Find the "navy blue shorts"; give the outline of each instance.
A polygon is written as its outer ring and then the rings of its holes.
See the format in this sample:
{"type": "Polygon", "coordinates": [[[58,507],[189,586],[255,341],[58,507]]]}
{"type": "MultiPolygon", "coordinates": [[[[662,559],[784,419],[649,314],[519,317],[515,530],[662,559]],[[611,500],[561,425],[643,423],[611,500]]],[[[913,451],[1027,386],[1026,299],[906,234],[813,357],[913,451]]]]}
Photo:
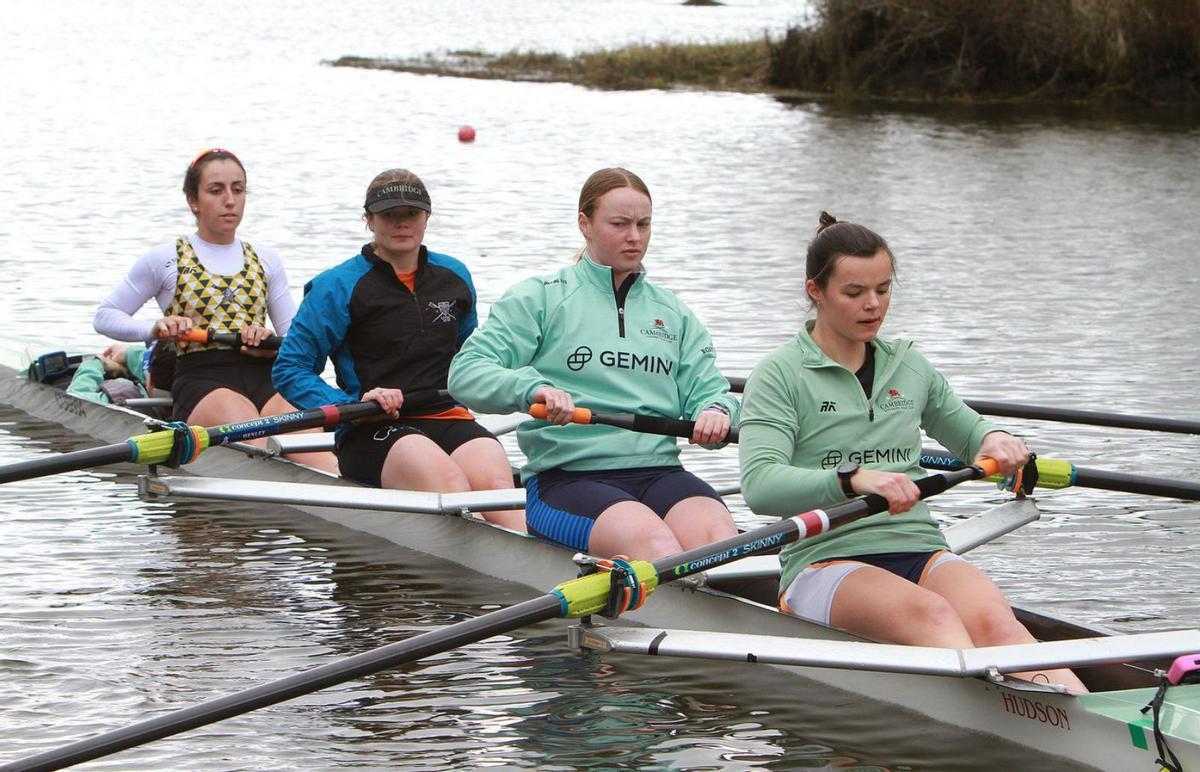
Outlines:
{"type": "Polygon", "coordinates": [[[679,466],[573,472],[555,469],[539,473],[526,482],[526,520],[528,530],[535,535],[577,550],[586,551],[595,521],[607,509],[617,503],[632,501],[641,502],[662,518],[680,501],[698,496],[711,498],[723,503],[719,494],[707,483],[679,466]]]}
{"type": "Polygon", "coordinates": [[[925,552],[901,552],[879,553],[821,560],[821,564],[842,561],[850,561],[862,563],[884,569],[897,576],[919,585],[926,568],[930,561],[939,555],[948,554],[944,549],[925,552]]]}
{"type": "Polygon", "coordinates": [[[354,424],[339,438],[335,452],[342,477],[376,487],[382,487],[381,474],[386,458],[392,447],[400,438],[413,434],[420,434],[429,438],[448,455],[467,442],[480,438],[495,438],[493,434],[474,420],[402,418],[354,424]]]}

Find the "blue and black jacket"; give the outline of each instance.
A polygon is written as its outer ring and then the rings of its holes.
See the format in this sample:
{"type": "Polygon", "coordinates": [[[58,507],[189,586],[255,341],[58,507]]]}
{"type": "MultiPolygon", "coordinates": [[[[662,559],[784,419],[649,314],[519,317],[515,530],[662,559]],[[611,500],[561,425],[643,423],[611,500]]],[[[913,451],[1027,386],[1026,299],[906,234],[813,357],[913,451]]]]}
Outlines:
{"type": "MultiPolygon", "coordinates": [[[[477,325],[476,294],[468,269],[458,259],[421,248],[412,292],[399,280],[390,264],[375,255],[371,244],[365,245],[360,254],[324,272],[305,285],[305,295],[275,360],[272,375],[276,390],[298,409],[358,401],[365,392],[376,387],[397,388],[407,393],[446,388],[448,370],[452,358],[477,325]],[[332,359],[339,389],[332,388],[319,376],[332,359]]],[[[424,416],[450,408],[456,403],[448,398],[442,403],[414,405],[424,416]]]]}

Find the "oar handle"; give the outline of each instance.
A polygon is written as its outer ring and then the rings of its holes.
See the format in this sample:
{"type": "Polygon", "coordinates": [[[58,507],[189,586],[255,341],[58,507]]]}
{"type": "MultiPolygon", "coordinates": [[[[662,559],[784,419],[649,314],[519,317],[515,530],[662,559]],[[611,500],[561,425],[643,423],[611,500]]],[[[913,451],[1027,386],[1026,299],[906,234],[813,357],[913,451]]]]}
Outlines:
{"type": "MultiPolygon", "coordinates": [[[[236,332],[217,332],[201,328],[194,328],[174,338],[180,341],[198,343],[217,343],[234,347],[239,347],[246,344],[242,341],[240,333],[236,332]]],[[[282,343],[282,337],[275,335],[271,335],[252,348],[257,348],[269,350],[277,350],[282,343]]]]}
{"type": "MultiPolygon", "coordinates": [[[[581,424],[589,424],[593,423],[593,414],[590,409],[581,407],[576,407],[573,412],[569,422],[581,424]]],[[[535,403],[530,406],[528,413],[533,417],[544,420],[548,418],[547,406],[543,403],[535,403]]]]}
{"type": "MultiPolygon", "coordinates": [[[[607,425],[638,432],[685,438],[692,438],[695,428],[695,422],[686,420],[638,414],[612,413],[604,413],[593,411],[587,408],[576,408],[570,420],[574,423],[607,425]]],[[[544,403],[535,403],[530,406],[529,413],[535,418],[544,419],[548,416],[544,403]]],[[[739,429],[731,426],[722,442],[737,443],[739,438],[739,429]]]]}

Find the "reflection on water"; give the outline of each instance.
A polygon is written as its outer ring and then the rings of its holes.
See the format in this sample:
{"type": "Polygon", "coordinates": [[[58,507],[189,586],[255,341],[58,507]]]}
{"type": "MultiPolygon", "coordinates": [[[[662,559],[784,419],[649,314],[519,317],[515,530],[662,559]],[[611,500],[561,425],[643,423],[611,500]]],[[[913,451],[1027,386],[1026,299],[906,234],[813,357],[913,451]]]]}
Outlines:
{"type": "MultiPolygon", "coordinates": [[[[9,77],[4,101],[6,182],[0,189],[0,269],[8,281],[0,327],[45,349],[98,350],[104,343],[88,329],[93,307],[141,252],[190,228],[178,189],[183,163],[203,146],[231,146],[247,163],[251,193],[243,236],[279,249],[297,295],[307,278],[352,254],[366,238],[359,209],[366,182],[383,167],[410,165],[430,183],[435,211],[427,242],[470,265],[484,309],[518,277],[560,266],[579,244],[573,208],[581,181],[598,166],[630,165],[652,186],[656,229],[647,264],[657,282],[674,289],[711,328],[722,368],[739,375],[793,334],[803,315],[803,253],[820,209],[877,227],[897,251],[901,275],[885,335],[910,337],[967,397],[1196,418],[1196,210],[1200,132],[1195,116],[990,106],[945,108],[789,103],[768,96],[681,91],[595,92],[561,84],[515,84],[331,68],[320,63],[347,53],[406,56],[456,48],[575,50],[636,39],[746,37],[782,28],[804,10],[788,0],[732,0],[720,9],[685,8],[667,0],[521,0],[497,5],[448,0],[434,13],[395,20],[372,3],[126,3],[117,15],[107,5],[65,0],[51,10],[25,3],[0,30],[0,65],[9,77]],[[479,130],[471,146],[454,138],[464,122],[479,130]]],[[[132,466],[5,485],[0,498],[0,746],[5,759],[213,697],[526,598],[525,594],[350,532],[267,507],[138,502],[132,491],[132,466]]],[[[574,766],[952,769],[1035,768],[1038,761],[949,731],[915,727],[869,701],[796,684],[783,691],[765,670],[567,654],[558,625],[542,625],[120,755],[96,769],[574,766]]],[[[1044,518],[973,555],[1020,602],[1126,630],[1167,629],[1195,620],[1200,509],[1194,504],[1082,489],[1043,493],[1044,518]]],[[[1192,479],[1199,438],[1006,420],[1041,453],[1096,468],[1192,479]]],[[[0,410],[0,463],[90,444],[0,410]]],[[[716,483],[737,480],[736,452],[686,451],[687,464],[716,483]]],[[[938,512],[957,520],[977,512],[988,489],[974,485],[939,498],[938,512]]],[[[739,523],[758,522],[734,496],[739,523]]]]}

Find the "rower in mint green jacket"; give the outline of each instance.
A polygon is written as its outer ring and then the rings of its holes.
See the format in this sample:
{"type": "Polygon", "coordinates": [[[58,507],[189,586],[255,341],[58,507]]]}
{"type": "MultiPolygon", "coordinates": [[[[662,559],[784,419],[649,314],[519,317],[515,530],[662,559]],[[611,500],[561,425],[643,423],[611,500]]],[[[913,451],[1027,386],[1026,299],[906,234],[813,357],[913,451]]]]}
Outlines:
{"type": "MultiPolygon", "coordinates": [[[[753,512],[780,517],[839,504],[853,497],[873,493],[888,499],[889,512],[865,518],[785,549],[782,554],[781,607],[788,613],[877,640],[910,645],[962,648],[1033,642],[1032,636],[1014,616],[1002,592],[984,573],[951,552],[912,480],[925,475],[919,464],[922,429],[964,461],[982,456],[996,459],[1003,474],[1012,474],[1030,458],[1024,443],[981,418],[955,395],[943,376],[905,341],[880,340],[877,335],[888,310],[895,260],[885,241],[869,229],[822,214],[821,227],[808,249],[805,287],[818,313],[792,340],[757,364],[747,383],[740,429],[740,452],[743,493],[753,512]]],[[[1014,674],[1087,690],[1069,669],[1014,674]]]]}
{"type": "Polygon", "coordinates": [[[147,376],[145,360],[146,346],[115,343],[106,348],[99,356],[83,360],[76,370],[67,388],[67,393],[94,401],[107,403],[114,402],[122,404],[129,399],[147,396],[147,376]]]}
{"type": "MultiPolygon", "coordinates": [[[[856,495],[844,490],[839,476],[852,475],[862,468],[884,470],[918,479],[927,473],[920,466],[921,428],[960,458],[974,459],[986,435],[998,430],[958,398],[938,371],[907,341],[874,338],[865,350],[872,356],[873,376],[869,394],[855,374],[825,353],[811,335],[815,323],[810,321],[787,343],[767,356],[754,369],[751,383],[747,385],[740,448],[745,496],[754,512],[784,516],[841,503],[856,495]]],[[[884,513],[859,520],[815,538],[790,545],[784,549],[781,589],[785,589],[805,566],[834,558],[879,552],[948,550],[947,543],[924,501],[916,501],[908,511],[895,515],[884,513]]]]}
{"type": "Polygon", "coordinates": [[[581,190],[578,220],[586,245],[576,262],[551,275],[522,281],[491,307],[487,322],[467,340],[451,365],[448,384],[453,397],[472,409],[488,412],[525,411],[534,402],[545,402],[550,422],[528,422],[518,432],[518,441],[529,462],[521,473],[527,489],[526,519],[530,531],[553,541],[597,555],[653,559],[733,535],[737,531],[726,507],[714,489],[681,467],[676,439],[597,425],[565,425],[576,404],[599,411],[634,412],[696,421],[693,443],[719,445],[737,417],[738,403],[716,366],[714,346],[706,329],[677,296],[648,282],[641,263],[650,237],[651,201],[646,185],[625,169],[605,169],[594,173],[581,190]]]}

